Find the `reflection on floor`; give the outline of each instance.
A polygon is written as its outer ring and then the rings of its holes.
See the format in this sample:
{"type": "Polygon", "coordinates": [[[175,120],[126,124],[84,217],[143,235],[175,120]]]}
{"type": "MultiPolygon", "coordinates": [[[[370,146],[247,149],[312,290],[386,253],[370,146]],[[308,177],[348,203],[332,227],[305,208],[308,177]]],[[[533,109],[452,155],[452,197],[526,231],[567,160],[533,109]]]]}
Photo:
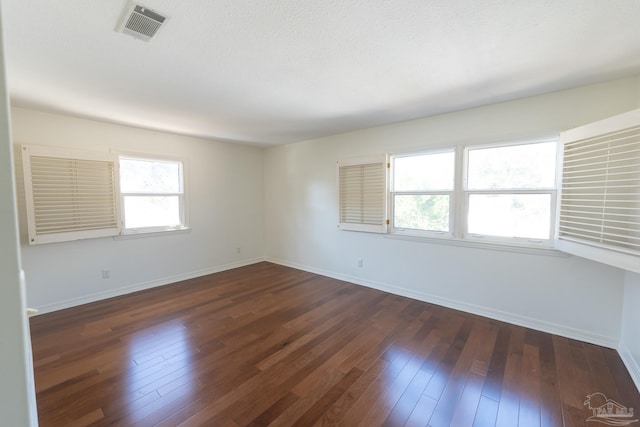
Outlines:
{"type": "Polygon", "coordinates": [[[523,328],[273,264],[258,264],[36,317],[31,320],[40,426],[192,426],[296,425],[391,426],[584,426],[593,411],[583,404],[588,395],[598,392],[626,408],[640,408],[640,397],[616,351],[523,328]]]}

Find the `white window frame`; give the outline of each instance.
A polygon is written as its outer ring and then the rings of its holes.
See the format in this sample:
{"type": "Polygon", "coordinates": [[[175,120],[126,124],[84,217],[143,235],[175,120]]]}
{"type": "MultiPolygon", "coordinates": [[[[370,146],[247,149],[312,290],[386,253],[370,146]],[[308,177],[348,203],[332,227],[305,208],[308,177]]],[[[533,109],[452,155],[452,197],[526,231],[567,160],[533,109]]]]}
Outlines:
{"type": "Polygon", "coordinates": [[[473,145],[463,147],[462,183],[462,209],[461,214],[462,222],[461,237],[471,241],[485,241],[493,243],[522,246],[546,247],[550,248],[554,247],[555,238],[557,207],[557,190],[559,186],[558,161],[559,143],[557,139],[538,139],[534,140],[473,145]],[[493,189],[471,190],[468,187],[469,158],[468,154],[470,150],[520,146],[556,142],[556,171],[554,179],[554,187],[529,189],[493,189]],[[470,195],[510,195],[542,194],[549,195],[550,201],[549,239],[540,239],[517,237],[509,237],[469,233],[468,226],[470,195]]]}
{"type": "MultiPolygon", "coordinates": [[[[559,235],[556,241],[556,248],[564,252],[579,256],[633,272],[640,273],[640,252],[634,251],[608,244],[599,244],[589,240],[584,240],[577,237],[559,235]]],[[[628,112],[566,131],[561,133],[560,139],[562,147],[566,144],[579,141],[605,137],[640,126],[640,108],[628,112]]],[[[562,209],[562,191],[558,192],[558,206],[562,209]]],[[[628,225],[630,230],[637,230],[638,223],[628,225]]],[[[559,214],[557,220],[557,229],[560,230],[561,215],[559,214]]],[[[640,199],[640,188],[635,193],[636,199],[640,199]]]]}
{"type": "Polygon", "coordinates": [[[63,147],[28,145],[22,145],[20,153],[24,186],[28,243],[32,245],[95,238],[128,236],[180,231],[189,229],[186,167],[183,159],[150,154],[105,152],[63,147]],[[157,227],[124,228],[124,196],[149,196],[151,193],[122,193],[120,182],[120,158],[176,163],[180,164],[181,182],[181,193],[152,193],[157,196],[178,196],[180,210],[179,214],[181,224],[175,226],[157,227]],[[57,180],[65,186],[54,188],[56,198],[62,194],[61,205],[49,202],[52,193],[49,183],[57,180]],[[38,210],[47,221],[36,223],[38,210]],[[109,175],[105,175],[104,166],[110,166],[109,175]],[[104,202],[105,194],[113,200],[108,203],[104,202]],[[40,180],[35,182],[34,172],[39,174],[40,180]],[[68,210],[69,200],[73,201],[72,210],[68,210]],[[60,163],[58,158],[71,163],[60,163]],[[55,222],[49,221],[52,217],[56,218],[55,222]],[[105,176],[111,177],[105,180],[105,176]]]}
{"type": "Polygon", "coordinates": [[[450,238],[454,237],[456,228],[455,221],[455,210],[457,205],[458,195],[456,190],[457,176],[458,151],[456,147],[447,147],[408,153],[399,154],[391,156],[390,186],[389,187],[390,233],[399,235],[425,237],[430,238],[450,238]],[[454,153],[454,177],[453,175],[454,187],[450,190],[409,191],[399,191],[395,190],[395,163],[398,158],[403,158],[416,156],[441,154],[442,153],[454,153]],[[411,229],[395,226],[395,195],[449,195],[449,231],[411,229]]]}
{"type": "Polygon", "coordinates": [[[393,182],[390,183],[389,198],[389,213],[390,223],[389,234],[399,236],[422,238],[453,242],[485,244],[549,250],[554,248],[557,218],[557,198],[560,176],[557,171],[560,153],[560,144],[557,138],[538,138],[534,139],[467,145],[459,145],[452,147],[440,147],[427,150],[394,154],[390,155],[392,168],[390,174],[392,181],[394,176],[395,160],[397,158],[455,151],[454,191],[398,192],[394,191],[393,182]],[[468,190],[468,151],[475,149],[484,149],[536,144],[556,142],[556,163],[555,186],[550,188],[530,189],[468,190]],[[549,194],[550,200],[549,239],[537,239],[474,234],[468,232],[469,197],[476,194],[549,194]],[[450,209],[449,232],[419,230],[396,228],[394,222],[394,194],[420,194],[446,194],[450,196],[450,209]]]}
{"type": "Polygon", "coordinates": [[[132,153],[118,153],[118,179],[120,176],[120,161],[124,159],[129,160],[138,160],[154,162],[178,163],[180,167],[181,185],[181,192],[175,193],[133,193],[123,192],[120,186],[118,188],[119,196],[122,213],[121,234],[125,236],[130,235],[136,235],[177,231],[189,229],[188,218],[187,199],[186,195],[187,191],[187,183],[185,171],[185,160],[174,157],[162,156],[152,154],[132,153]],[[173,226],[157,226],[126,228],[125,221],[125,197],[131,197],[166,196],[177,196],[179,201],[179,215],[181,224],[173,226]]]}
{"type": "MultiPolygon", "coordinates": [[[[83,239],[115,236],[121,233],[121,213],[118,194],[119,188],[119,176],[117,168],[118,163],[117,158],[114,154],[107,152],[87,151],[78,149],[32,145],[22,145],[21,149],[28,234],[28,241],[30,245],[69,241],[83,239]],[[69,231],[59,231],[39,234],[36,216],[34,185],[32,177],[32,157],[36,157],[94,162],[100,162],[104,164],[111,164],[112,172],[111,187],[112,207],[108,209],[101,207],[104,217],[112,217],[113,222],[111,226],[106,225],[91,229],[84,229],[80,226],[77,230],[72,230],[73,226],[67,227],[69,231]]],[[[64,217],[63,221],[70,221],[76,214],[64,217]]],[[[76,185],[82,186],[83,182],[77,181],[76,185]]],[[[54,205],[50,205],[52,209],[57,209],[54,205]]],[[[95,213],[95,206],[90,209],[95,213]]],[[[80,197],[87,197],[86,193],[80,197]]],[[[84,218],[78,215],[79,219],[84,218]]]]}
{"type": "MultiPolygon", "coordinates": [[[[377,154],[368,156],[356,157],[338,161],[336,170],[337,178],[338,208],[338,227],[343,230],[377,233],[387,233],[389,221],[388,216],[389,164],[389,159],[387,154],[377,154]],[[346,201],[343,194],[343,185],[349,185],[341,180],[341,171],[355,167],[366,167],[370,166],[374,168],[374,174],[368,177],[381,181],[377,184],[383,187],[382,193],[374,196],[368,196],[362,192],[362,188],[346,188],[351,192],[357,195],[361,202],[367,201],[368,207],[361,206],[361,214],[370,218],[366,221],[348,220],[342,210],[346,208],[346,201]],[[375,218],[372,222],[371,218],[375,218]]],[[[364,181],[355,184],[362,185],[364,181]]]]}

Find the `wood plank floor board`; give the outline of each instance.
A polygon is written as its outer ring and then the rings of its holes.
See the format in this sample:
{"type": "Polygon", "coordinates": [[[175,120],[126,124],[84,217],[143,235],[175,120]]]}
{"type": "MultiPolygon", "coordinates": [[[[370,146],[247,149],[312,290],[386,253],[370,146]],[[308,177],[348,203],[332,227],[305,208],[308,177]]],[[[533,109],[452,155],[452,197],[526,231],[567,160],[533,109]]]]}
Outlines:
{"type": "Polygon", "coordinates": [[[552,340],[554,350],[554,354],[557,368],[556,372],[560,393],[560,401],[562,412],[563,422],[566,427],[576,427],[585,425],[582,415],[578,412],[578,408],[582,405],[584,396],[579,390],[575,389],[574,380],[575,379],[574,366],[567,338],[555,336],[553,335],[552,340]]]}
{"type": "Polygon", "coordinates": [[[282,415],[273,426],[288,426],[292,425],[304,427],[313,425],[317,421],[318,421],[331,405],[337,400],[362,376],[363,372],[359,369],[355,367],[344,375],[337,371],[329,375],[306,394],[297,402],[304,403],[298,406],[292,406],[283,417],[282,415]],[[336,377],[340,378],[337,382],[333,379],[336,377]]]}
{"type": "Polygon", "coordinates": [[[427,422],[431,417],[436,406],[438,401],[430,397],[425,394],[423,394],[405,424],[406,427],[422,427],[427,426],[427,422]]]}
{"type": "Polygon", "coordinates": [[[314,424],[317,426],[332,426],[339,425],[345,414],[378,377],[387,367],[388,363],[381,359],[377,359],[344,393],[331,403],[327,410],[323,413],[321,418],[314,424]]]}
{"type": "MultiPolygon", "coordinates": [[[[469,372],[466,383],[462,391],[450,424],[457,426],[472,426],[474,422],[475,416],[481,399],[490,359],[494,349],[497,336],[497,329],[492,325],[481,322],[479,324],[481,328],[477,333],[482,338],[476,346],[476,352],[472,355],[473,359],[470,366],[466,365],[462,369],[469,372]]],[[[458,374],[457,377],[462,378],[463,374],[458,374]]]]}
{"type": "MultiPolygon", "coordinates": [[[[482,345],[488,341],[494,339],[486,326],[483,322],[472,322],[470,331],[466,336],[462,334],[458,335],[452,348],[456,347],[458,354],[450,359],[447,358],[443,359],[443,363],[448,364],[453,363],[454,366],[448,367],[448,380],[444,389],[438,400],[438,404],[428,424],[434,427],[447,426],[452,425],[453,418],[457,411],[461,413],[462,418],[467,411],[469,405],[473,405],[473,413],[477,406],[477,402],[464,401],[462,405],[459,405],[459,401],[462,395],[469,376],[472,373],[474,358],[478,352],[482,352],[482,345]]],[[[464,322],[466,326],[471,319],[464,322]]]]}
{"type": "MultiPolygon", "coordinates": [[[[291,370],[293,375],[289,377],[282,383],[278,386],[286,390],[293,390],[302,395],[309,387],[309,383],[305,383],[305,381],[315,382],[318,378],[316,374],[319,372],[323,365],[329,363],[341,351],[347,347],[361,333],[366,329],[366,322],[355,327],[352,320],[344,326],[344,334],[339,337],[335,335],[320,343],[313,350],[313,352],[323,351],[318,356],[305,365],[300,367],[298,371],[291,370]]],[[[234,419],[240,424],[245,424],[264,402],[268,402],[274,398],[266,394],[261,395],[255,394],[250,399],[248,404],[244,404],[244,410],[234,405],[227,410],[233,413],[242,413],[234,419]]]]}
{"type": "Polygon", "coordinates": [[[521,372],[525,330],[514,326],[509,326],[510,334],[508,349],[508,354],[504,368],[503,379],[496,422],[496,427],[512,427],[517,424],[519,416],[520,397],[522,377],[521,372]]]}
{"type": "Polygon", "coordinates": [[[539,338],[540,380],[540,407],[541,427],[550,427],[562,425],[562,415],[560,390],[558,385],[557,370],[556,362],[553,349],[552,336],[548,334],[540,333],[539,338]]]}
{"type": "Polygon", "coordinates": [[[522,365],[523,379],[519,405],[519,418],[518,425],[524,427],[540,427],[540,386],[539,377],[540,371],[538,347],[525,342],[523,349],[522,365]]]}
{"type": "Polygon", "coordinates": [[[247,423],[242,424],[253,427],[265,426],[270,424],[286,410],[299,400],[299,397],[295,394],[291,392],[287,392],[286,394],[251,421],[247,423]]]}
{"type": "MultiPolygon", "coordinates": [[[[619,355],[615,352],[610,351],[604,348],[600,348],[601,352],[605,360],[611,374],[609,378],[614,380],[620,394],[620,398],[619,403],[627,407],[631,407],[635,409],[636,419],[640,409],[640,394],[632,381],[622,381],[622,379],[629,377],[629,374],[619,355]]],[[[596,390],[605,394],[609,393],[608,389],[603,385],[599,385],[602,389],[596,390]]]]}
{"type": "Polygon", "coordinates": [[[426,386],[431,378],[431,374],[419,369],[418,369],[411,381],[403,391],[402,394],[389,414],[382,424],[383,426],[388,427],[401,425],[405,424],[413,412],[421,397],[426,386]]]}
{"type": "MultiPolygon", "coordinates": [[[[327,340],[331,338],[340,338],[339,331],[345,330],[350,318],[345,317],[329,329],[288,355],[262,374],[258,375],[243,383],[218,399],[215,405],[207,407],[187,420],[187,424],[211,422],[223,412],[228,412],[227,408],[232,405],[237,412],[244,416],[244,408],[250,406],[253,411],[260,407],[252,398],[257,394],[262,394],[262,390],[266,388],[274,392],[266,395],[265,399],[273,399],[286,388],[281,384],[285,381],[290,381],[293,374],[302,377],[305,370],[310,368],[312,364],[321,361],[322,354],[331,354],[332,348],[327,349],[327,340]]],[[[259,403],[263,405],[268,403],[264,400],[259,403]]]]}
{"type": "MultiPolygon", "coordinates": [[[[375,342],[376,335],[380,333],[378,328],[368,328],[366,327],[361,330],[355,329],[353,338],[347,341],[339,350],[312,372],[307,372],[307,376],[300,382],[294,386],[293,391],[299,395],[304,395],[314,388],[316,384],[324,377],[334,372],[341,372],[339,368],[342,365],[354,354],[358,354],[356,351],[368,345],[368,343],[375,342]]],[[[351,372],[356,365],[351,360],[350,365],[352,366],[347,373],[351,372]]]]}
{"type": "Polygon", "coordinates": [[[481,395],[473,422],[472,427],[488,427],[495,426],[499,406],[499,402],[492,399],[484,395],[481,395]]]}
{"type": "Polygon", "coordinates": [[[592,411],[583,404],[588,394],[599,392],[627,407],[640,408],[640,396],[618,354],[613,350],[496,321],[294,269],[264,262],[31,318],[31,326],[39,422],[42,427],[93,426],[223,426],[316,426],[547,427],[584,426],[592,411]]]}
{"type": "Polygon", "coordinates": [[[363,393],[350,409],[346,412],[342,419],[340,424],[346,426],[357,426],[375,406],[374,406],[379,397],[384,396],[387,390],[410,361],[412,356],[400,350],[388,353],[387,359],[382,359],[388,362],[386,367],[363,393]]]}
{"type": "MultiPolygon", "coordinates": [[[[425,391],[425,394],[440,403],[440,398],[450,379],[450,374],[462,352],[467,339],[472,329],[473,323],[470,319],[465,319],[452,342],[445,342],[446,345],[440,348],[447,349],[445,353],[425,391]]],[[[441,405],[448,403],[443,401],[441,405]]]]}
{"type": "Polygon", "coordinates": [[[382,425],[386,421],[407,388],[420,370],[421,356],[414,356],[406,364],[384,392],[378,398],[362,419],[359,424],[361,426],[382,425]]]}
{"type": "Polygon", "coordinates": [[[433,360],[432,353],[437,349],[437,345],[442,337],[441,331],[436,328],[439,318],[435,317],[431,317],[424,322],[424,326],[428,326],[429,334],[425,336],[423,335],[424,327],[417,332],[415,336],[416,340],[422,340],[418,346],[412,347],[411,351],[413,351],[422,357],[418,360],[420,365],[418,370],[402,393],[395,405],[385,420],[383,424],[387,426],[400,425],[404,424],[412,414],[425,389],[434,374],[424,369],[424,364],[426,360],[433,360]]]}

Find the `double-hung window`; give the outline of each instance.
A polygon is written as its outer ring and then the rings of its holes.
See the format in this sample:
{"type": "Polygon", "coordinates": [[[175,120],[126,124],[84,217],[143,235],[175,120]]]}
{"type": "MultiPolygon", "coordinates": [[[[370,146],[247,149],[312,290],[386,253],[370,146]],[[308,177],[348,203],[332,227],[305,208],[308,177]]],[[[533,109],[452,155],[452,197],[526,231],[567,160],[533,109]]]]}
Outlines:
{"type": "Polygon", "coordinates": [[[466,238],[487,238],[502,242],[530,244],[546,243],[551,244],[555,223],[556,185],[556,141],[490,147],[469,147],[465,149],[465,174],[464,191],[466,211],[466,238]]]}
{"type": "MultiPolygon", "coordinates": [[[[388,211],[390,227],[388,232],[400,235],[427,237],[531,246],[552,246],[554,236],[557,192],[556,175],[557,144],[555,140],[478,146],[460,146],[416,153],[391,155],[391,161],[388,211]]],[[[340,188],[350,182],[340,174],[340,188]]],[[[371,198],[381,210],[384,205],[384,201],[371,198]]],[[[361,192],[367,193],[368,189],[359,187],[361,192]]]]}
{"type": "Polygon", "coordinates": [[[455,151],[451,149],[444,151],[428,152],[419,154],[394,156],[393,160],[391,189],[392,227],[393,232],[405,234],[436,235],[452,235],[452,217],[454,197],[455,167],[455,151]]]}
{"type": "Polygon", "coordinates": [[[364,212],[375,212],[376,225],[391,224],[389,228],[377,227],[374,231],[421,237],[438,237],[455,241],[480,241],[497,244],[553,248],[631,271],[640,273],[640,109],[563,132],[558,140],[515,142],[497,145],[460,146],[411,154],[395,154],[390,157],[389,188],[385,187],[384,163],[369,164],[362,159],[351,160],[349,173],[344,173],[341,166],[339,178],[341,212],[355,212],[350,217],[352,230],[367,231],[364,212]],[[388,218],[385,222],[382,215],[388,203],[388,218]],[[377,173],[364,173],[369,167],[377,173]],[[563,158],[561,167],[557,166],[559,158],[563,158]]]}
{"type": "Polygon", "coordinates": [[[177,230],[186,228],[185,192],[182,161],[173,160],[122,156],[113,153],[88,151],[56,147],[23,145],[21,151],[25,200],[29,244],[37,244],[138,233],[177,230]]]}
{"type": "Polygon", "coordinates": [[[129,233],[171,230],[185,227],[184,191],[183,168],[182,163],[178,161],[128,157],[120,157],[120,186],[121,204],[123,208],[124,232],[129,233]]]}

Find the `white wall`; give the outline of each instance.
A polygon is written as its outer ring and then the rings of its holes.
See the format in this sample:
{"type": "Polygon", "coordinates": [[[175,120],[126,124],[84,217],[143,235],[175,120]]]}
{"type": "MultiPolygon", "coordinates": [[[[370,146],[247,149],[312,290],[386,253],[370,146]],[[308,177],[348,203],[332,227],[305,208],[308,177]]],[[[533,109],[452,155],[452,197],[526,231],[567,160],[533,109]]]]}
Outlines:
{"type": "Polygon", "coordinates": [[[105,151],[110,150],[176,157],[184,160],[190,232],[167,233],[157,236],[131,239],[107,238],[29,246],[26,242],[25,228],[21,222],[23,264],[27,279],[27,298],[29,305],[45,312],[146,287],[167,283],[261,260],[263,256],[263,153],[260,149],[88,120],[18,108],[14,108],[12,120],[14,144],[51,145],[105,151]],[[103,269],[109,269],[111,276],[108,280],[100,277],[103,269]],[[237,255],[236,248],[241,248],[241,253],[237,255]]]}
{"type": "Polygon", "coordinates": [[[337,216],[336,161],[348,157],[382,152],[399,153],[433,146],[504,141],[556,135],[561,131],[639,107],[637,92],[639,78],[630,78],[597,85],[385,126],[269,149],[265,155],[265,183],[266,253],[269,260],[417,298],[616,348],[619,340],[624,286],[624,271],[576,257],[564,257],[500,251],[403,240],[386,236],[342,231],[336,228],[337,216]],[[357,268],[358,258],[364,259],[364,268],[357,268]]]}
{"type": "Polygon", "coordinates": [[[622,323],[622,331],[619,349],[619,352],[625,363],[638,389],[640,390],[640,274],[627,272],[625,279],[625,284],[622,323]]]}
{"type": "Polygon", "coordinates": [[[5,76],[5,68],[2,44],[2,32],[0,26],[0,192],[3,201],[0,205],[0,276],[0,377],[0,415],[4,426],[37,426],[37,419],[29,329],[26,316],[26,307],[24,297],[24,285],[20,279],[21,262],[18,244],[18,226],[16,216],[16,202],[14,188],[13,169],[8,101],[5,76]]]}

